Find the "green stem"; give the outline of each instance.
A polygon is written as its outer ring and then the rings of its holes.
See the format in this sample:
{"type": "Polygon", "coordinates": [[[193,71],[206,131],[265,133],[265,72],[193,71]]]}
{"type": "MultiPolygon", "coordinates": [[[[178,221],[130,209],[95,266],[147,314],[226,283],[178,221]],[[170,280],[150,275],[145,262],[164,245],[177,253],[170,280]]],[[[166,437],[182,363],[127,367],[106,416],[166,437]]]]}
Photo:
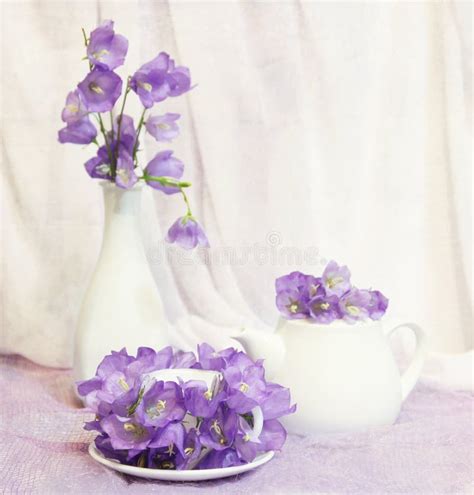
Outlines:
{"type": "Polygon", "coordinates": [[[113,179],[115,176],[115,170],[116,168],[114,163],[113,158],[112,152],[108,141],[105,128],[103,123],[102,116],[98,112],[98,117],[99,121],[100,129],[103,135],[108,155],[110,162],[111,171],[113,179]]]}
{"type": "Polygon", "coordinates": [[[128,77],[127,80],[127,87],[125,92],[124,97],[118,119],[117,138],[117,142],[116,157],[115,155],[116,160],[118,160],[118,156],[120,139],[121,131],[122,119],[125,106],[128,94],[130,91],[130,84],[129,86],[130,77],[128,77]]]}
{"type": "Polygon", "coordinates": [[[190,187],[192,183],[179,181],[175,179],[162,176],[151,176],[146,174],[140,179],[147,181],[155,182],[159,182],[161,185],[170,187],[183,188],[190,187]]]}
{"type": "Polygon", "coordinates": [[[81,28],[84,40],[84,43],[87,48],[88,45],[88,39],[85,31],[84,28],[81,28]]]}
{"type": "Polygon", "coordinates": [[[147,109],[145,107],[142,113],[137,129],[133,152],[132,157],[133,155],[133,160],[135,161],[138,148],[139,141],[138,141],[140,134],[144,121],[145,113],[147,109]]]}
{"type": "Polygon", "coordinates": [[[113,116],[112,109],[109,113],[110,117],[110,122],[112,135],[112,139],[114,139],[114,131],[113,120],[113,116]]]}
{"type": "Polygon", "coordinates": [[[187,208],[187,212],[186,216],[188,217],[192,217],[192,214],[188,198],[182,187],[180,187],[180,190],[182,194],[183,198],[187,208]]]}

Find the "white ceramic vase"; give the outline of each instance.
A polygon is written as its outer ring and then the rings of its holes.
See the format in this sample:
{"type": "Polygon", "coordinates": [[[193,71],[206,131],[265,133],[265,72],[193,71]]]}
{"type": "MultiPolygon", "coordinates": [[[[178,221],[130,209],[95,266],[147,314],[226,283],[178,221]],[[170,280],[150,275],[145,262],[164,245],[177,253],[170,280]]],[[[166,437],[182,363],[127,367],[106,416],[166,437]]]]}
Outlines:
{"type": "Polygon", "coordinates": [[[95,271],[83,301],[75,337],[74,360],[74,375],[76,380],[88,379],[94,376],[97,366],[104,356],[112,351],[126,347],[129,353],[135,353],[138,346],[146,346],[160,348],[169,344],[167,324],[161,300],[147,261],[140,233],[139,224],[140,205],[143,186],[138,185],[129,191],[104,181],[101,185],[103,192],[105,217],[102,247],[95,271]]]}

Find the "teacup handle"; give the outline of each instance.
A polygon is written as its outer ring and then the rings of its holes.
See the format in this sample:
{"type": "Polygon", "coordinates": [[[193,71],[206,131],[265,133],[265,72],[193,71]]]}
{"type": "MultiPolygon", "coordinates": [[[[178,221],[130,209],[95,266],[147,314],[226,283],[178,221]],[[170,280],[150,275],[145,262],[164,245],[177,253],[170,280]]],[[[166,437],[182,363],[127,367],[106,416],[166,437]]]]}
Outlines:
{"type": "Polygon", "coordinates": [[[259,406],[255,406],[251,411],[251,412],[253,416],[253,428],[251,438],[251,440],[256,442],[258,439],[262,431],[263,427],[263,413],[260,407],[259,406]]]}
{"type": "Polygon", "coordinates": [[[420,327],[414,323],[403,323],[390,330],[387,334],[388,336],[397,330],[404,327],[409,328],[415,334],[416,340],[416,349],[411,363],[401,377],[401,391],[402,401],[404,401],[410,393],[418,380],[422,370],[425,358],[426,350],[426,335],[420,327]]]}

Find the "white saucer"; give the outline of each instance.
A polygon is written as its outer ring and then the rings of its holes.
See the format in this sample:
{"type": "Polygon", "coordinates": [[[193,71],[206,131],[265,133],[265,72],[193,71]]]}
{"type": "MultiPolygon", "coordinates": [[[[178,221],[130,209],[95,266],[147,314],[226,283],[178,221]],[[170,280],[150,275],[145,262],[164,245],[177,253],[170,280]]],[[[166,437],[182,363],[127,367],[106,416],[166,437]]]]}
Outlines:
{"type": "Polygon", "coordinates": [[[272,459],[274,455],[274,451],[270,451],[266,453],[259,455],[250,463],[232,467],[196,470],[170,470],[143,468],[122,464],[115,460],[110,460],[104,457],[96,448],[93,441],[89,446],[88,451],[93,459],[103,465],[109,468],[122,473],[133,476],[150,479],[172,481],[201,481],[222,478],[236,475],[256,468],[266,463],[272,459]]]}

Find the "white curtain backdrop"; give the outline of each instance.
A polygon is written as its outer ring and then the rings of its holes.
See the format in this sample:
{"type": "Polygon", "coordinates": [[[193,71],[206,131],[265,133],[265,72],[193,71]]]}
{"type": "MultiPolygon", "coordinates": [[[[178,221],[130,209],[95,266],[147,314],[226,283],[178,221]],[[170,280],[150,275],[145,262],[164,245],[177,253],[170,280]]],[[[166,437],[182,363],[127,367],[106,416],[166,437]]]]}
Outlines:
{"type": "MultiPolygon", "coordinates": [[[[80,27],[90,31],[102,19],[114,18],[117,31],[130,39],[129,57],[119,72],[124,78],[162,49],[190,68],[196,88],[183,97],[166,101],[154,113],[181,112],[182,134],[172,147],[186,165],[185,178],[194,183],[190,195],[195,212],[207,230],[213,248],[207,256],[164,249],[163,236],[175,218],[184,212],[180,199],[148,191],[143,206],[142,229],[147,253],[170,320],[177,329],[203,328],[207,340],[222,343],[228,328],[244,324],[269,328],[277,321],[273,284],[275,277],[295,269],[318,274],[329,258],[350,266],[356,284],[380,289],[391,299],[387,321],[415,320],[428,332],[433,353],[462,353],[472,348],[471,225],[472,197],[471,88],[472,55],[471,2],[272,2],[56,1],[2,1],[1,65],[2,203],[1,324],[0,352],[21,354],[43,365],[71,366],[73,334],[80,304],[98,256],[102,230],[102,205],[99,187],[86,174],[82,165],[94,150],[56,142],[65,96],[87,72],[80,27]]],[[[142,159],[150,159],[158,148],[154,141],[147,139],[142,159]]],[[[128,111],[138,116],[139,104],[133,96],[128,111]]]]}

